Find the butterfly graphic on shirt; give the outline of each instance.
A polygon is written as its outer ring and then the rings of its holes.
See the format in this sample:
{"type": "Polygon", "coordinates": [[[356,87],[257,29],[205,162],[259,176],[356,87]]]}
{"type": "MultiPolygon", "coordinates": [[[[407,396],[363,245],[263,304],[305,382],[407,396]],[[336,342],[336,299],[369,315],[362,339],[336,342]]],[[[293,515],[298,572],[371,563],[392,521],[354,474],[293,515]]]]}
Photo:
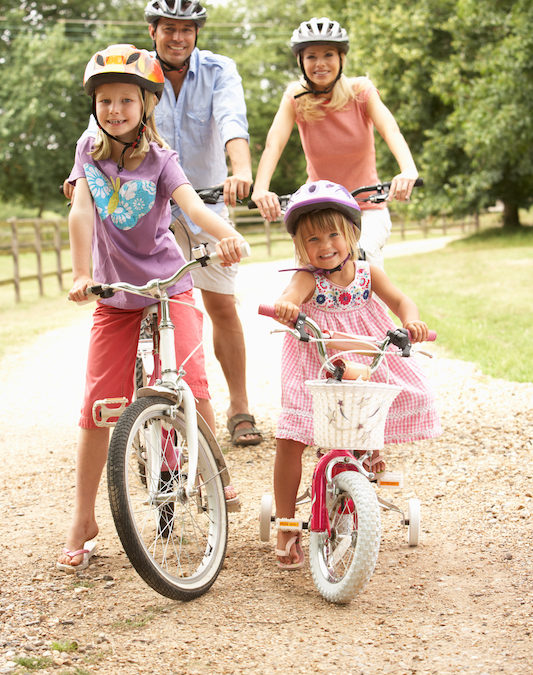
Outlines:
{"type": "Polygon", "coordinates": [[[115,179],[107,177],[93,165],[88,163],[83,166],[92,196],[101,219],[104,220],[109,217],[114,225],[121,230],[128,230],[134,227],[142,216],[146,215],[151,209],[155,201],[156,185],[153,181],[136,179],[128,181],[121,185],[119,176],[115,179]]]}

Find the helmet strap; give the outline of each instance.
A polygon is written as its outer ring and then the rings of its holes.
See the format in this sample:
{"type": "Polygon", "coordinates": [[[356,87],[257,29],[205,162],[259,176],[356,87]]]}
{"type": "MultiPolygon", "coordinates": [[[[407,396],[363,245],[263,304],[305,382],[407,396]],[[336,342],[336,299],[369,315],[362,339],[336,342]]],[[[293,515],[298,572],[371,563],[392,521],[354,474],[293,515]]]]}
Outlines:
{"type": "MultiPolygon", "coordinates": [[[[142,137],[146,130],[146,124],[147,120],[145,112],[143,110],[143,116],[140,122],[136,138],[133,142],[126,142],[117,137],[114,136],[104,129],[98,119],[96,111],[96,97],[93,93],[92,113],[100,130],[109,138],[125,146],[124,147],[121,153],[117,166],[118,171],[121,172],[124,168],[125,152],[130,148],[135,149],[141,141],[142,137]]],[[[144,89],[141,89],[143,98],[143,109],[144,107],[144,97],[145,99],[144,89]]]]}
{"type": "Polygon", "coordinates": [[[316,89],[313,83],[306,74],[302,58],[301,51],[298,55],[298,63],[304,78],[308,86],[304,91],[294,96],[294,100],[308,94],[318,96],[330,93],[342,75],[343,69],[341,54],[339,50],[339,69],[336,77],[333,82],[324,89],[320,90],[316,89]]]}
{"type": "MultiPolygon", "coordinates": [[[[157,48],[156,40],[153,38],[153,45],[157,60],[159,61],[164,72],[176,72],[181,73],[185,71],[189,67],[190,59],[190,55],[186,60],[179,68],[176,67],[164,60],[159,54],[157,48]]],[[[195,32],[195,42],[194,47],[196,48],[197,45],[199,29],[197,24],[195,24],[196,29],[195,32]]],[[[155,24],[155,30],[157,30],[157,21],[155,24]]]]}

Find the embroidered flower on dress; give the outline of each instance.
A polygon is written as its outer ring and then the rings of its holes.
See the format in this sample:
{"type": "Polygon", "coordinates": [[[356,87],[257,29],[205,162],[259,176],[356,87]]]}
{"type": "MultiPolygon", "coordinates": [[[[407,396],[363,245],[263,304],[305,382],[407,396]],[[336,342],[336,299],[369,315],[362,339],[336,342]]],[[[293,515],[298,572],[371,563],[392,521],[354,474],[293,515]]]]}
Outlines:
{"type": "Polygon", "coordinates": [[[318,304],[322,304],[325,303],[326,299],[326,296],[322,294],[320,294],[316,296],[316,301],[318,304]]]}
{"type": "Polygon", "coordinates": [[[339,297],[339,302],[343,305],[347,305],[351,302],[352,297],[350,293],[345,291],[346,292],[341,293],[339,297]]]}

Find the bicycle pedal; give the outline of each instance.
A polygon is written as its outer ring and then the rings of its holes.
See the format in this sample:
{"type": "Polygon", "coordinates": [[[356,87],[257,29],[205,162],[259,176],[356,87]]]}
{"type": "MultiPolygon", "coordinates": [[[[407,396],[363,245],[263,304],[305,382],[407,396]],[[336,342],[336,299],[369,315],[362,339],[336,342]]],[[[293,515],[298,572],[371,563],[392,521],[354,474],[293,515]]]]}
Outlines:
{"type": "Polygon", "coordinates": [[[401,472],[386,471],[379,477],[377,482],[379,487],[386,487],[402,489],[403,487],[403,473],[401,472]]]}
{"type": "Polygon", "coordinates": [[[119,397],[115,398],[108,398],[95,401],[92,410],[93,419],[97,427],[111,427],[116,425],[118,419],[129,403],[128,399],[124,397],[119,397]]]}

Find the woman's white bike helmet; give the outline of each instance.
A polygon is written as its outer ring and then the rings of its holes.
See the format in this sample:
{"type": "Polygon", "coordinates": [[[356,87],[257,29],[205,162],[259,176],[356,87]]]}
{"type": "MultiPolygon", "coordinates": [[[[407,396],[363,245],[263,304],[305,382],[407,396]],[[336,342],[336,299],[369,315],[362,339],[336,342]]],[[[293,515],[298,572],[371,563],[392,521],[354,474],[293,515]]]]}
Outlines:
{"type": "Polygon", "coordinates": [[[346,30],[342,28],[337,21],[333,21],[326,17],[312,19],[302,22],[298,28],[294,30],[290,43],[291,49],[296,57],[305,48],[311,45],[322,44],[330,44],[336,47],[342,53],[347,53],[349,48],[349,39],[346,30]]]}
{"type": "Polygon", "coordinates": [[[160,18],[164,18],[194,21],[198,27],[202,27],[206,23],[207,11],[198,0],[150,0],[146,6],[144,15],[147,22],[152,23],[157,22],[160,18]]]}

